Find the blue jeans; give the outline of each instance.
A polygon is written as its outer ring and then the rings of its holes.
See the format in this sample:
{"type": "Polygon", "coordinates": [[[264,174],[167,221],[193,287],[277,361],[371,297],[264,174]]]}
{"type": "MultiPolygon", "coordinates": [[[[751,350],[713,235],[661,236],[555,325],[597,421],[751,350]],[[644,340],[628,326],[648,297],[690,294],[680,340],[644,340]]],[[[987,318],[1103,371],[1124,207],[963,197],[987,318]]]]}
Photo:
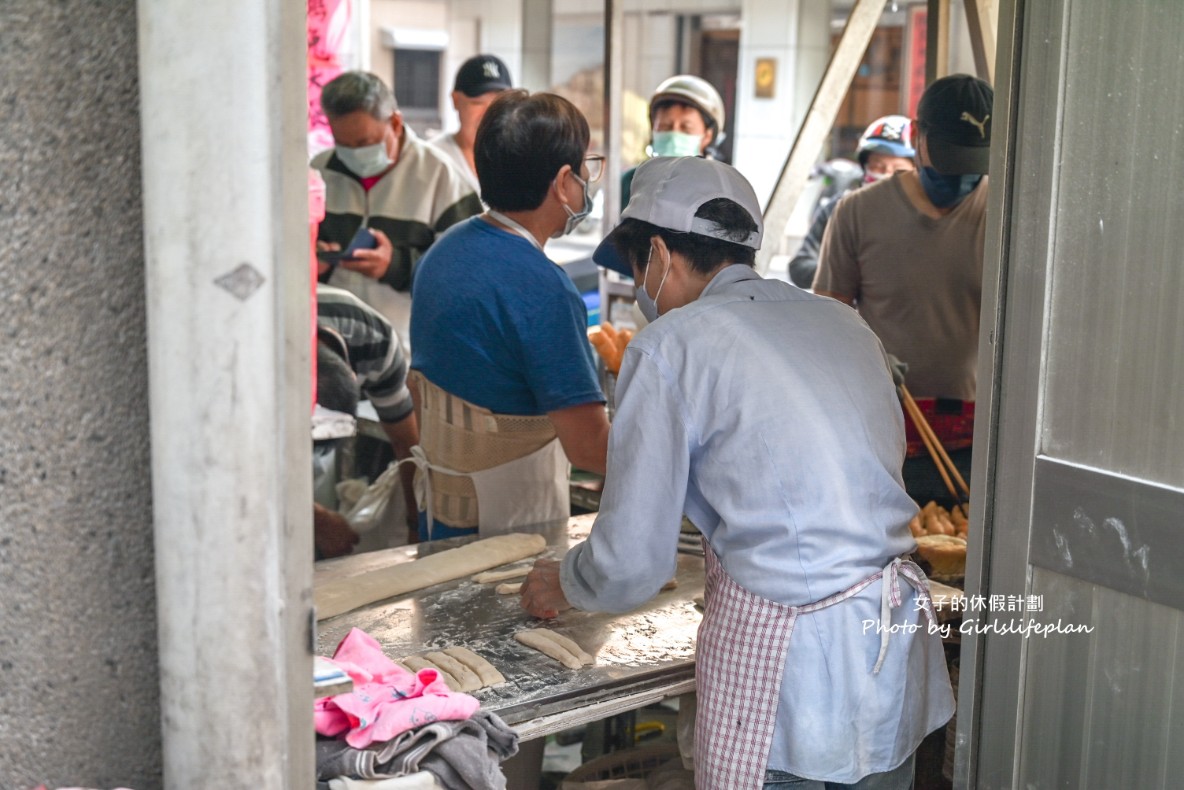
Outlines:
{"type": "Polygon", "coordinates": [[[852,784],[819,781],[807,779],[779,770],[766,770],[764,790],[912,790],[915,773],[915,753],[907,758],[900,766],[890,771],[868,775],[852,784]]]}

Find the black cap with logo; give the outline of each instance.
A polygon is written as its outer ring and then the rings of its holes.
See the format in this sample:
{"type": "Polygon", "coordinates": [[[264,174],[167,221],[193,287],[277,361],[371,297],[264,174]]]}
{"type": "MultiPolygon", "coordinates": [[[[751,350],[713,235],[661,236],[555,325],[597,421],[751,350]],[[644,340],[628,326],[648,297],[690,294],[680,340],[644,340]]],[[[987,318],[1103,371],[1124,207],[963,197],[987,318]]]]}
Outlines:
{"type": "Polygon", "coordinates": [[[917,122],[920,132],[924,135],[929,158],[934,169],[945,175],[987,174],[989,166],[993,96],[993,88],[983,80],[964,74],[955,74],[937,80],[928,87],[920,99],[917,110],[917,122]]]}
{"type": "Polygon", "coordinates": [[[472,98],[494,91],[503,91],[512,88],[510,73],[504,62],[495,56],[486,54],[480,54],[472,57],[465,61],[457,72],[453,89],[472,98]]]}

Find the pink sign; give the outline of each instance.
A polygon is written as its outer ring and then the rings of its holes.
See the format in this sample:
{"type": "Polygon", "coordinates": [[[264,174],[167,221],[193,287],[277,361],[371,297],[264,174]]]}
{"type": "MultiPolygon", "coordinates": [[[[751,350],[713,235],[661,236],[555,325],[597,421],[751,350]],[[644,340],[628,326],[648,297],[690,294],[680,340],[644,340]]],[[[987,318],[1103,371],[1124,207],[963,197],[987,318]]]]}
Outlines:
{"type": "Polygon", "coordinates": [[[917,105],[926,87],[927,35],[927,6],[911,6],[908,10],[905,45],[904,114],[911,118],[915,118],[917,105]]]}
{"type": "Polygon", "coordinates": [[[332,136],[326,119],[320,105],[321,92],[324,86],[343,71],[337,59],[348,28],[350,16],[350,0],[308,0],[307,31],[308,66],[308,108],[309,114],[308,141],[310,155],[333,146],[332,136]]]}

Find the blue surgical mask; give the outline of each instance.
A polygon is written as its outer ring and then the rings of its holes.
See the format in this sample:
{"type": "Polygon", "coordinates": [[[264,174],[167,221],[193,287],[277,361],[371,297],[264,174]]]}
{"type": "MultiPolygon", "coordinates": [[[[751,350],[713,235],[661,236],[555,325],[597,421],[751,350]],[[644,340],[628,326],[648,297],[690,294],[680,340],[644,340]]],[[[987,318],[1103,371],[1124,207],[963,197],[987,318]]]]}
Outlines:
{"type": "Polygon", "coordinates": [[[652,323],[659,317],[657,301],[670,270],[670,260],[667,261],[667,265],[659,284],[657,292],[652,299],[645,287],[651,269],[650,265],[654,248],[651,243],[646,268],[641,284],[635,287],[635,295],[637,306],[647,321],[652,323]]]}
{"type": "Polygon", "coordinates": [[[582,179],[573,172],[572,176],[582,185],[583,197],[583,208],[578,212],[574,211],[565,204],[561,204],[568,216],[564,228],[551,237],[558,238],[573,232],[576,228],[592,211],[593,203],[589,191],[589,183],[582,179]]]}
{"type": "Polygon", "coordinates": [[[393,163],[390,157],[384,140],[376,144],[354,148],[340,146],[336,147],[336,155],[350,171],[363,178],[371,177],[380,174],[393,163]]]}
{"type": "Polygon", "coordinates": [[[655,156],[679,157],[684,156],[699,156],[701,152],[701,136],[673,131],[653,133],[652,149],[655,156]]]}
{"type": "Polygon", "coordinates": [[[929,199],[936,207],[945,208],[957,205],[976,188],[982,178],[981,174],[949,175],[942,174],[928,166],[920,167],[918,172],[921,184],[929,199]]]}

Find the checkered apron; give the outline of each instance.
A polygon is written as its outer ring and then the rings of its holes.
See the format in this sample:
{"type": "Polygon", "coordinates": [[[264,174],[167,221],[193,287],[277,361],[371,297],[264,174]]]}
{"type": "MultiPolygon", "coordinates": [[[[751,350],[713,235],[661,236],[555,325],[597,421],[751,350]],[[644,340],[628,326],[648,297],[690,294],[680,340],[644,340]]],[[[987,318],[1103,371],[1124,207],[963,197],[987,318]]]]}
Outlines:
{"type": "MultiPolygon", "coordinates": [[[[696,667],[698,706],[695,734],[695,773],[697,790],[759,790],[763,786],[789,643],[797,617],[847,601],[878,580],[885,579],[881,598],[882,622],[890,622],[892,608],[901,605],[900,577],[919,592],[926,615],[935,623],[927,582],[919,567],[907,559],[895,558],[889,565],[843,591],[816,602],[798,606],[777,603],[751,593],[732,580],[709,545],[704,540],[706,572],[705,614],[698,633],[696,667]]],[[[881,635],[881,650],[872,672],[878,673],[886,655],[889,633],[885,629],[881,635]]]]}

